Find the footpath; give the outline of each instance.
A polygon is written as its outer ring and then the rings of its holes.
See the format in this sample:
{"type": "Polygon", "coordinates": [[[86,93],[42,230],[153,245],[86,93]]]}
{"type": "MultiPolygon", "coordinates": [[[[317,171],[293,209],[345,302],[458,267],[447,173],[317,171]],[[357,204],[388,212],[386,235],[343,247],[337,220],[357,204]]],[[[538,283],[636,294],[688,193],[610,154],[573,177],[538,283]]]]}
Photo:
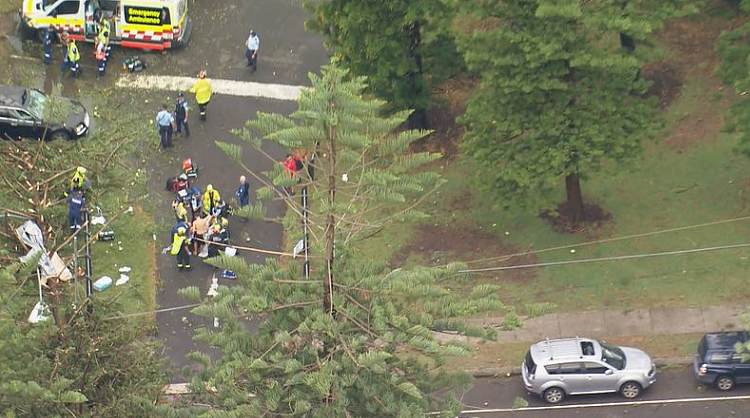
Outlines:
{"type": "MultiPolygon", "coordinates": [[[[740,330],[746,328],[745,306],[712,306],[701,308],[660,308],[577,312],[555,313],[532,318],[524,318],[522,327],[511,331],[498,331],[498,343],[532,343],[547,339],[579,336],[591,338],[697,333],[740,330]]],[[[512,374],[518,373],[517,368],[491,368],[471,371],[476,377],[512,374]]],[[[504,317],[488,317],[486,318],[474,318],[467,321],[472,324],[500,328],[504,317]]],[[[479,342],[479,339],[446,333],[435,333],[435,337],[440,341],[479,342]]],[[[676,358],[658,359],[654,361],[659,365],[686,363],[693,360],[690,358],[676,358]]]]}

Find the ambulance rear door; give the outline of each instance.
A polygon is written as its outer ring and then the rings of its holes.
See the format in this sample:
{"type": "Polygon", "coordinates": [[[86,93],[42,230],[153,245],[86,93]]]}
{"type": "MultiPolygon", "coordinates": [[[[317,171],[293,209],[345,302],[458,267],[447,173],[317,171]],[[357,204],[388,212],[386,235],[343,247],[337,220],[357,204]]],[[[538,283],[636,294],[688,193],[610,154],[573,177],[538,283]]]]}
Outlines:
{"type": "Polygon", "coordinates": [[[188,41],[191,30],[191,22],[188,15],[188,0],[174,0],[174,11],[171,32],[172,30],[172,37],[173,47],[178,46],[184,46],[188,41]]]}
{"type": "Polygon", "coordinates": [[[171,47],[172,21],[172,1],[136,1],[122,0],[121,5],[121,38],[120,42],[122,46],[142,49],[161,50],[171,47]]]}

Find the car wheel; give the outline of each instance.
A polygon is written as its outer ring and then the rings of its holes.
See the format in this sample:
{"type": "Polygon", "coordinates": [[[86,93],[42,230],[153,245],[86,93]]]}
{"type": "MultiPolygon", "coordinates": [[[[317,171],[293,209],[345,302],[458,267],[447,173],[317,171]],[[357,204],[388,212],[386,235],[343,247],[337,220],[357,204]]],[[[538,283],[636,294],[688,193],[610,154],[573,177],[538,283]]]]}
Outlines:
{"type": "Polygon", "coordinates": [[[642,392],[642,388],[640,384],[636,382],[627,382],[622,385],[620,389],[620,393],[624,398],[629,399],[633,399],[639,396],[642,392]]]}
{"type": "Polygon", "coordinates": [[[543,397],[544,401],[550,404],[556,404],[561,402],[565,398],[565,394],[564,390],[558,387],[552,387],[544,390],[543,397]]]}
{"type": "Polygon", "coordinates": [[[735,381],[731,376],[723,375],[716,378],[715,384],[720,391],[728,391],[734,389],[735,381]]]}

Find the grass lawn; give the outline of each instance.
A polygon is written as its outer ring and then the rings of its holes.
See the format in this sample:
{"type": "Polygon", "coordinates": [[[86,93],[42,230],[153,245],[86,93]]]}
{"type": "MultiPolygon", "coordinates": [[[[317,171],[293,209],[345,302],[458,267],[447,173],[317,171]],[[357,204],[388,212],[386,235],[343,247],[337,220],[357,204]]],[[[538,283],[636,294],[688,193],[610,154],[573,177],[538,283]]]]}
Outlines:
{"type": "MultiPolygon", "coordinates": [[[[129,104],[136,99],[123,92],[114,92],[105,85],[95,85],[91,77],[75,81],[75,89],[71,80],[66,80],[70,94],[84,103],[92,119],[92,133],[78,141],[56,141],[45,143],[41,149],[35,141],[1,141],[0,146],[4,167],[0,172],[15,187],[15,191],[3,180],[3,187],[0,191],[0,207],[27,213],[31,207],[28,198],[33,195],[25,185],[48,179],[56,172],[80,165],[88,167],[93,190],[87,198],[90,208],[100,206],[108,220],[132,205],[134,212],[121,215],[107,227],[115,231],[116,239],[112,242],[95,242],[91,245],[93,280],[105,275],[119,279],[118,267],[131,266],[130,280],[126,285],[95,294],[95,303],[113,303],[117,311],[124,313],[150,311],[154,308],[155,288],[155,243],[151,237],[156,228],[146,199],[148,176],[137,156],[148,154],[152,133],[147,124],[148,116],[132,112],[122,112],[118,109],[129,104]],[[25,151],[32,155],[39,152],[38,164],[32,169],[18,165],[11,155],[23,156],[25,151]]],[[[47,249],[53,249],[67,238],[67,206],[61,195],[72,173],[53,180],[40,210],[45,222],[52,228],[48,237],[57,235],[53,243],[47,242],[47,249]]],[[[0,67],[0,82],[40,88],[44,87],[45,69],[40,60],[29,58],[7,59],[0,67]]],[[[0,254],[8,261],[14,259],[13,241],[3,237],[0,241],[0,254]]],[[[29,299],[29,308],[36,297],[36,285],[34,280],[28,282],[20,294],[29,299]]],[[[72,260],[72,244],[61,249],[60,254],[65,260],[72,260]]],[[[11,49],[7,40],[0,40],[0,52],[10,53],[11,49]]],[[[66,295],[72,299],[76,289],[72,284],[63,288],[66,295]]],[[[79,295],[85,298],[84,283],[80,281],[79,295]]],[[[30,44],[28,49],[34,54],[38,45],[30,44]]],[[[81,256],[78,263],[83,267],[84,260],[81,256]]],[[[94,225],[92,233],[100,228],[94,225]]]]}
{"type": "MultiPolygon", "coordinates": [[[[601,206],[611,215],[611,219],[580,234],[559,233],[534,213],[518,209],[507,211],[494,208],[491,199],[473,191],[471,162],[460,156],[440,163],[447,185],[427,200],[424,208],[433,215],[427,224],[400,226],[383,231],[373,240],[363,244],[363,251],[390,260],[393,265],[440,264],[456,260],[467,261],[495,257],[494,261],[469,263],[472,268],[562,261],[690,249],[750,242],[750,220],[600,244],[539,253],[501,261],[503,255],[697,224],[746,216],[750,189],[750,172],[747,159],[734,151],[736,139],[721,132],[723,113],[733,99],[733,93],[721,86],[713,74],[715,60],[714,43],[727,17],[703,15],[671,24],[662,35],[662,47],[672,49],[661,64],[674,70],[683,85],[670,86],[676,94],[664,111],[665,129],[656,142],[646,142],[643,158],[629,166],[597,175],[582,184],[585,199],[601,206]],[[682,45],[680,35],[689,32],[698,37],[693,44],[682,45]],[[684,55],[679,48],[698,48],[702,49],[684,55]]],[[[485,282],[501,285],[500,297],[523,314],[528,303],[552,302],[559,311],[611,309],[630,309],[661,306],[743,305],[750,299],[750,288],[747,284],[750,248],[680,255],[495,272],[472,276],[467,282],[454,285],[457,291],[485,282]]],[[[563,183],[561,179],[560,190],[562,201],[563,183]]]]}
{"type": "MultiPolygon", "coordinates": [[[[445,367],[447,370],[460,371],[475,370],[489,368],[505,368],[509,367],[518,368],[522,362],[530,344],[524,343],[500,344],[493,341],[474,345],[470,355],[452,358],[445,367]]],[[[685,358],[694,355],[701,334],[685,334],[619,337],[604,338],[606,341],[620,346],[636,347],[643,350],[655,359],[685,358]]]]}

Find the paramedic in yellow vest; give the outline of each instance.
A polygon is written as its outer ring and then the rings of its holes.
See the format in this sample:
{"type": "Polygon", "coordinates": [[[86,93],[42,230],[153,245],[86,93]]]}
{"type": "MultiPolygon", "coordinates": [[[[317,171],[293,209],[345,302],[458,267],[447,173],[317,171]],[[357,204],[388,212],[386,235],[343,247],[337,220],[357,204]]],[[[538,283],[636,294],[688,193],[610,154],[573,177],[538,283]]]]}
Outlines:
{"type": "Polygon", "coordinates": [[[95,58],[97,62],[97,67],[98,71],[97,76],[102,78],[105,74],[106,68],[106,49],[108,46],[108,36],[106,32],[102,32],[97,38],[97,41],[95,47],[95,58]]]}
{"type": "Polygon", "coordinates": [[[189,223],[188,216],[188,212],[183,203],[178,197],[173,203],[173,208],[175,213],[176,221],[181,222],[189,223]]]}
{"type": "Polygon", "coordinates": [[[105,63],[109,59],[111,52],[110,38],[111,30],[111,25],[109,21],[106,17],[102,16],[100,20],[99,26],[99,30],[97,38],[97,43],[104,42],[105,63]]]}
{"type": "Polygon", "coordinates": [[[213,188],[212,184],[208,184],[202,198],[202,209],[204,216],[213,214],[213,211],[216,207],[221,199],[219,192],[213,188]]]}
{"type": "Polygon", "coordinates": [[[80,67],[79,63],[80,59],[80,55],[75,41],[74,39],[70,39],[67,52],[68,62],[72,77],[77,77],[80,72],[80,67]]]}
{"type": "Polygon", "coordinates": [[[212,88],[210,82],[206,78],[206,71],[201,71],[199,74],[199,80],[188,90],[192,93],[195,93],[195,99],[199,108],[200,120],[206,120],[206,111],[212,95],[212,88]]]}
{"type": "Polygon", "coordinates": [[[75,192],[80,191],[85,194],[86,190],[90,187],[90,182],[87,177],[87,170],[85,167],[79,166],[75,170],[67,189],[64,194],[65,198],[75,192]]]}
{"type": "Polygon", "coordinates": [[[176,256],[178,269],[191,270],[189,246],[190,244],[190,239],[186,237],[186,228],[180,227],[174,235],[170,250],[170,254],[176,256]]]}

